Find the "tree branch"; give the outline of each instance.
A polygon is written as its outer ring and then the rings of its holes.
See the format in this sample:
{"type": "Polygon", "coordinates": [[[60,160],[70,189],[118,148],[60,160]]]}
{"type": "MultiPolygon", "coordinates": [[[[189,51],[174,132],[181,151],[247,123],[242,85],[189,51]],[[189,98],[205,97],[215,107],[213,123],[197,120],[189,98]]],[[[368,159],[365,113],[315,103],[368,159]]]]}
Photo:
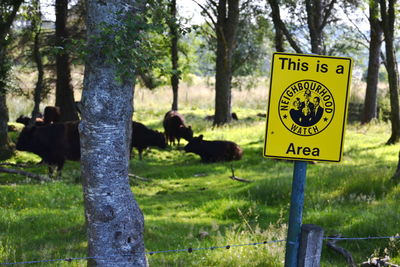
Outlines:
{"type": "Polygon", "coordinates": [[[51,179],[45,176],[40,175],[24,171],[20,170],[12,169],[1,167],[0,168],[0,172],[13,174],[17,174],[22,175],[27,177],[32,178],[41,182],[44,182],[51,181],[51,179]]]}
{"type": "Polygon", "coordinates": [[[215,27],[216,27],[216,23],[212,15],[208,12],[207,8],[203,6],[203,5],[199,3],[195,0],[191,0],[196,3],[208,17],[212,22],[214,26],[215,27]]]}
{"type": "MultiPolygon", "coordinates": [[[[357,267],[357,266],[350,252],[349,252],[345,249],[336,245],[336,242],[339,240],[329,240],[327,243],[327,247],[332,249],[338,253],[343,255],[346,259],[349,267],[357,267]]],[[[341,236],[342,235],[337,235],[336,238],[340,238],[341,236]]]]}
{"type": "Polygon", "coordinates": [[[298,53],[303,53],[299,46],[297,44],[295,40],[294,40],[286,27],[285,23],[282,20],[280,16],[280,11],[278,3],[277,4],[276,0],[268,0],[268,1],[270,5],[271,6],[273,19],[276,24],[277,27],[282,31],[286,38],[289,43],[294,50],[298,53]]]}
{"type": "Polygon", "coordinates": [[[329,5],[324,15],[322,23],[321,22],[320,29],[318,30],[322,31],[325,26],[326,26],[328,19],[331,15],[334,5],[336,1],[337,0],[332,0],[329,5]]]}
{"type": "Polygon", "coordinates": [[[241,178],[240,178],[236,176],[235,177],[234,170],[234,169],[232,165],[231,166],[232,176],[229,177],[233,180],[234,180],[242,182],[249,183],[254,182],[249,180],[248,180],[241,178]]]}
{"type": "Polygon", "coordinates": [[[368,37],[363,33],[356,23],[354,23],[352,19],[351,19],[347,13],[348,12],[344,12],[349,22],[354,26],[361,36],[364,39],[369,43],[370,41],[368,37]]]}
{"type": "Polygon", "coordinates": [[[13,22],[19,8],[23,1],[24,0],[16,0],[15,3],[11,4],[13,5],[11,13],[7,18],[3,25],[2,25],[0,33],[0,38],[1,40],[5,38],[13,22]]]}

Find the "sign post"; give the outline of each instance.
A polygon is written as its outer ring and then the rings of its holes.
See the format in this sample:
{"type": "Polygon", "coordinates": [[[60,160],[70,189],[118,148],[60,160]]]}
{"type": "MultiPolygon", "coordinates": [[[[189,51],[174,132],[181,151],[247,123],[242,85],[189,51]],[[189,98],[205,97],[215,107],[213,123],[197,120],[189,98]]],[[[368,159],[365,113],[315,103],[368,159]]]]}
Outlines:
{"type": "Polygon", "coordinates": [[[294,166],[292,189],[290,210],[288,230],[286,247],[285,262],[285,267],[297,266],[298,258],[298,254],[300,243],[300,236],[302,220],[302,215],[304,203],[304,193],[306,178],[306,174],[307,162],[303,161],[295,161],[294,166]]]}
{"type": "Polygon", "coordinates": [[[285,267],[297,267],[297,261],[304,202],[304,192],[306,176],[307,161],[316,161],[339,162],[342,157],[345,125],[346,123],[352,65],[352,61],[350,58],[282,53],[274,53],[272,63],[264,152],[264,157],[295,160],[292,189],[288,235],[286,247],[285,267]]]}

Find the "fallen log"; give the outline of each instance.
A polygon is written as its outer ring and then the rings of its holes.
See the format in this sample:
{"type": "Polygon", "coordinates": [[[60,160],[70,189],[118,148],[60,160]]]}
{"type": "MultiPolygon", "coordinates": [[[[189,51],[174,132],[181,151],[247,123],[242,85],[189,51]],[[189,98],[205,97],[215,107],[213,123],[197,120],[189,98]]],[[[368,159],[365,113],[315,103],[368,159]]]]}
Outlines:
{"type": "Polygon", "coordinates": [[[0,167],[0,172],[13,174],[17,174],[22,175],[27,177],[32,178],[38,181],[43,182],[51,181],[51,179],[49,177],[36,174],[28,172],[22,170],[12,169],[8,168],[0,167]]]}

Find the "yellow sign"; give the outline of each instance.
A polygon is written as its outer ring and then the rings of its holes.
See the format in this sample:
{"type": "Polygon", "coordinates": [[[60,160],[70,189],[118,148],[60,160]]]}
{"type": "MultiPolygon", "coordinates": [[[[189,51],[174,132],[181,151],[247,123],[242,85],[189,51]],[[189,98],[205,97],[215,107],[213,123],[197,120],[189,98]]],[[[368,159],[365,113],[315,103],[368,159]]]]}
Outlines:
{"type": "Polygon", "coordinates": [[[267,114],[266,134],[264,152],[265,157],[305,160],[328,161],[338,162],[341,160],[350,86],[352,65],[352,59],[350,58],[281,53],[274,53],[272,61],[269,100],[267,114]]]}

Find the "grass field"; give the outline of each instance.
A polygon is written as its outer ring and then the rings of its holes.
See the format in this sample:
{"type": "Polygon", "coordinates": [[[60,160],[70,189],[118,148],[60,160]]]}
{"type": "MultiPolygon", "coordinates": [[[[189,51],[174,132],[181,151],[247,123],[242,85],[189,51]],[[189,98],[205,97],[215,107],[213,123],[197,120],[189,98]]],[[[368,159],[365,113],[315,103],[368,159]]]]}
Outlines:
{"type": "MultiPolygon", "coordinates": [[[[247,91],[234,91],[233,108],[240,120],[227,126],[213,129],[211,123],[203,120],[206,115],[213,115],[214,98],[212,90],[194,83],[191,87],[183,87],[180,96],[180,111],[197,134],[203,134],[207,140],[224,139],[236,142],[244,149],[243,159],[232,163],[203,164],[197,155],[187,154],[175,147],[164,150],[152,149],[145,152],[143,161],[132,157],[130,164],[130,172],[151,181],[131,179],[132,189],[145,217],[145,243],[147,251],[160,251],[193,248],[205,248],[286,239],[293,167],[293,163],[262,158],[262,152],[264,139],[265,119],[258,117],[257,113],[265,113],[267,98],[267,86],[262,83],[258,89],[247,91]],[[235,170],[235,175],[254,182],[247,184],[230,179],[232,165],[235,170]]],[[[400,234],[400,186],[389,179],[397,166],[399,145],[385,146],[390,133],[390,125],[383,123],[374,123],[365,127],[355,124],[348,125],[346,132],[343,163],[321,163],[308,165],[303,223],[317,224],[325,229],[325,236],[339,234],[348,237],[391,236],[400,234]]],[[[61,180],[44,183],[40,183],[21,176],[0,173],[0,263],[50,259],[86,257],[86,240],[82,190],[79,180],[80,176],[79,163],[67,162],[61,180]]],[[[285,247],[284,241],[265,245],[232,247],[228,249],[201,250],[192,252],[174,252],[155,254],[147,257],[151,266],[283,266],[285,247]]],[[[134,119],[142,122],[152,128],[162,130],[161,120],[170,106],[171,95],[168,88],[152,92],[136,89],[134,119]]],[[[358,264],[373,255],[380,256],[389,255],[394,263],[400,264],[400,239],[342,241],[338,244],[351,252],[358,264]]],[[[46,173],[46,167],[33,165],[41,159],[29,153],[18,152],[9,162],[16,163],[32,163],[31,172],[46,173]]],[[[346,266],[346,259],[326,247],[324,242],[321,266],[346,266]]],[[[85,259],[69,262],[41,263],[34,266],[86,266],[85,259]]],[[[17,133],[10,133],[13,139],[17,139],[17,133]]],[[[18,98],[12,98],[10,106],[18,98]]],[[[20,114],[11,114],[13,119],[20,114]]]]}

